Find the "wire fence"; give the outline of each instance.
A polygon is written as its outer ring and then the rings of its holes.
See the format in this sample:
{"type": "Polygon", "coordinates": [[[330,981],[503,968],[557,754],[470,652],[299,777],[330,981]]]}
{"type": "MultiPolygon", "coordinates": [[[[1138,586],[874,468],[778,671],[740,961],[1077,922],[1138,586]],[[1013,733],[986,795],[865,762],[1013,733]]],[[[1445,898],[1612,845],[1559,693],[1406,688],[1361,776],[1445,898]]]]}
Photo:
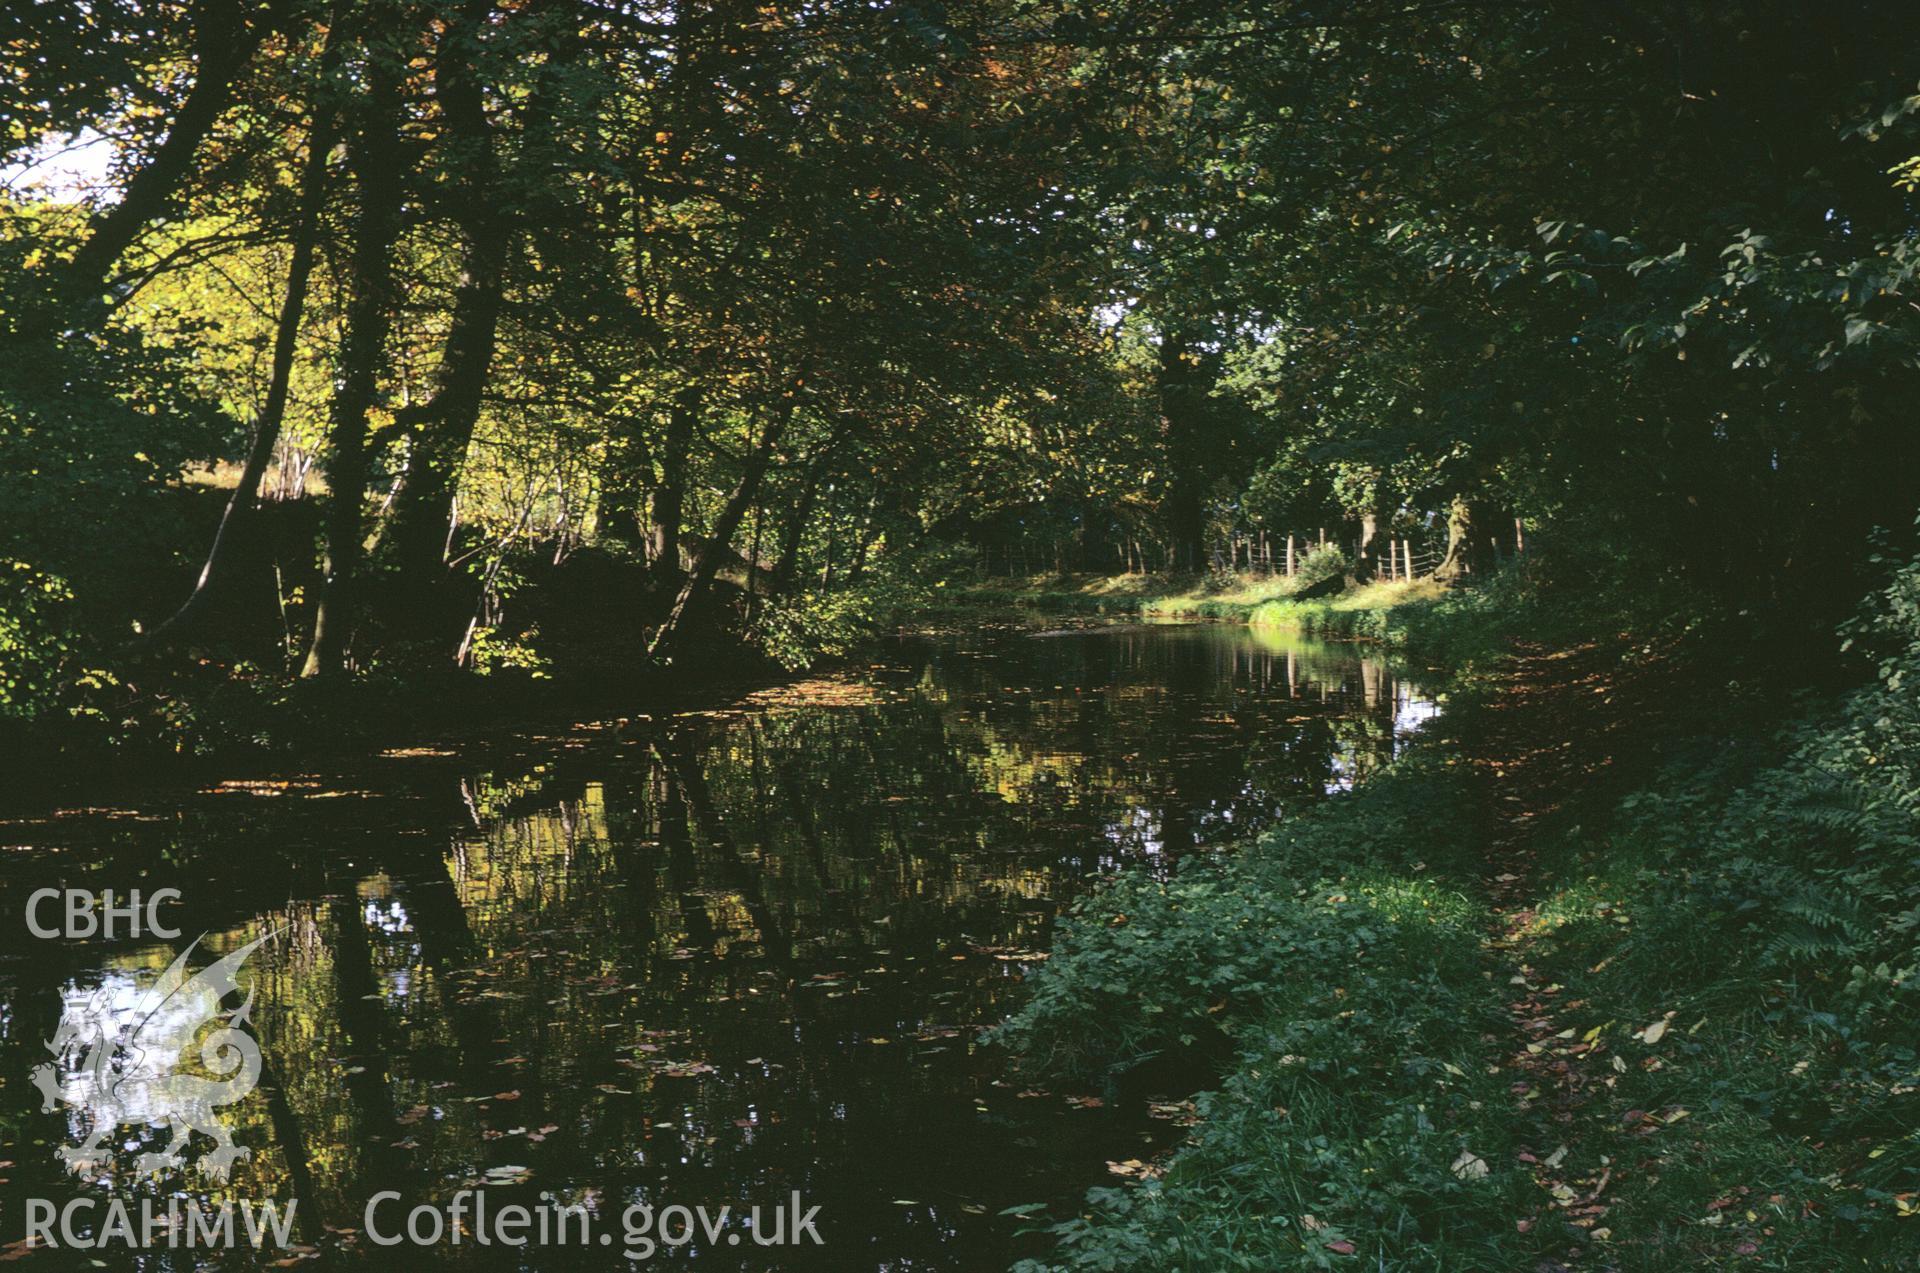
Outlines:
{"type": "MultiPolygon", "coordinates": [[[[1360,559],[1361,539],[1327,535],[1318,529],[1308,534],[1279,534],[1250,532],[1213,545],[1209,563],[1215,571],[1240,571],[1269,575],[1294,574],[1308,554],[1326,545],[1338,545],[1351,563],[1360,559]]],[[[1376,536],[1375,547],[1380,577],[1391,579],[1413,579],[1431,575],[1445,559],[1447,537],[1444,529],[1422,528],[1408,533],[1376,536]]]]}
{"type": "MultiPolygon", "coordinates": [[[[1175,571],[1171,551],[1165,544],[1124,537],[1088,543],[1071,537],[1033,536],[980,544],[980,573],[987,576],[1027,577],[1090,571],[1124,574],[1155,574],[1175,571]]],[[[1253,529],[1239,530],[1211,540],[1204,557],[1205,568],[1216,574],[1236,573],[1275,576],[1296,574],[1309,554],[1325,546],[1337,546],[1350,564],[1359,561],[1361,544],[1358,534],[1342,528],[1331,532],[1317,527],[1289,534],[1253,529]]],[[[1448,536],[1444,522],[1375,536],[1376,574],[1382,579],[1405,580],[1429,577],[1445,562],[1448,536]]]]}

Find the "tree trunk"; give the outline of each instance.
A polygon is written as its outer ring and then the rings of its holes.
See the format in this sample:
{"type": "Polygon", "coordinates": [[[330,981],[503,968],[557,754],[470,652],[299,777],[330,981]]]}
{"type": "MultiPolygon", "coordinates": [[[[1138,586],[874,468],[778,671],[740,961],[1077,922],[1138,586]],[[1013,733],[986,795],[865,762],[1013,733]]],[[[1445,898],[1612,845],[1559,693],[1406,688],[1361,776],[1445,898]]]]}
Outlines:
{"type": "Polygon", "coordinates": [[[792,402],[783,405],[748,456],[740,476],[706,540],[701,545],[664,621],[654,632],[648,646],[648,657],[658,659],[673,652],[688,611],[709,590],[727,549],[758,492],[776,444],[793,412],[792,402]]]}
{"type": "Polygon", "coordinates": [[[803,483],[801,494],[783,534],[780,556],[772,574],[770,585],[772,593],[784,594],[790,586],[798,568],[798,559],[805,531],[809,523],[819,490],[819,474],[825,455],[816,455],[809,464],[803,483]]]}
{"type": "Polygon", "coordinates": [[[168,214],[191,169],[198,148],[233,98],[233,85],[267,33],[266,21],[247,21],[253,6],[232,3],[228,0],[203,0],[196,6],[194,44],[195,82],[149,161],[130,179],[119,201],[91,216],[88,236],[59,275],[59,286],[71,296],[99,290],[114,266],[145,227],[168,214]]]}
{"type": "Polygon", "coordinates": [[[757,599],[763,586],[761,556],[765,514],[764,503],[756,498],[753,504],[753,527],[749,542],[745,583],[749,620],[757,610],[757,599]]]}
{"type": "Polygon", "coordinates": [[[1379,531],[1380,517],[1377,511],[1369,509],[1361,514],[1356,557],[1353,568],[1353,577],[1360,582],[1370,581],[1379,576],[1381,567],[1380,554],[1381,537],[1379,531]]]}
{"type": "Polygon", "coordinates": [[[446,558],[456,483],[476,426],[494,353],[512,233],[503,211],[497,155],[476,68],[483,26],[492,8],[491,0],[467,4],[438,43],[434,64],[434,96],[449,129],[448,153],[465,175],[455,201],[455,217],[466,239],[463,267],[433,394],[418,414],[419,430],[396,505],[392,532],[400,574],[413,596],[424,597],[439,583],[446,558]]]}
{"type": "MultiPolygon", "coordinates": [[[[828,501],[826,519],[826,531],[823,549],[823,559],[819,585],[824,592],[832,584],[838,523],[832,500],[833,489],[831,484],[828,489],[828,501]]],[[[1025,567],[1025,547],[1023,542],[1022,547],[1022,566],[1025,567]]]]}
{"type": "MultiPolygon", "coordinates": [[[[849,581],[857,580],[863,575],[873,539],[872,525],[879,500],[877,490],[869,497],[856,537],[855,551],[848,572],[849,581]]],[[[1056,542],[1056,562],[1059,558],[1060,546],[1056,542]]]]}
{"type": "MultiPolygon", "coordinates": [[[[327,195],[328,160],[337,132],[333,106],[322,97],[317,102],[304,163],[286,289],[278,317],[267,393],[255,420],[251,445],[238,483],[226,505],[192,592],[182,606],[149,636],[156,643],[188,631],[203,612],[243,527],[257,507],[259,487],[278,442],[290,390],[290,381],[317,243],[319,218],[327,195]]],[[[322,53],[320,95],[325,93],[340,59],[336,22],[331,22],[322,53]]]]}
{"type": "Polygon", "coordinates": [[[651,493],[650,524],[647,546],[648,565],[656,581],[668,586],[680,578],[680,537],[683,527],[686,467],[692,436],[701,406],[701,396],[698,388],[688,387],[677,393],[671,408],[658,479],[651,493]]]}
{"type": "Polygon", "coordinates": [[[1200,384],[1184,338],[1165,332],[1160,341],[1157,387],[1169,477],[1166,523],[1170,538],[1170,566],[1176,570],[1197,570],[1203,567],[1205,518],[1200,451],[1204,386],[1200,384]]]}
{"type": "Polygon", "coordinates": [[[640,477],[652,469],[640,421],[629,417],[618,422],[609,441],[607,461],[601,476],[601,487],[596,523],[596,535],[602,542],[629,550],[644,549],[639,523],[645,486],[640,477]]]}
{"type": "Polygon", "coordinates": [[[1452,582],[1471,575],[1485,573],[1493,564],[1492,541],[1481,524],[1480,514],[1473,501],[1457,494],[1450,503],[1448,515],[1448,542],[1444,557],[1433,573],[1434,579],[1452,582]]]}
{"type": "Polygon", "coordinates": [[[349,294],[339,382],[331,408],[325,571],[303,678],[343,673],[358,572],[364,552],[361,507],[368,476],[367,419],[377,393],[379,373],[396,304],[392,252],[400,231],[403,194],[402,155],[397,128],[399,88],[394,62],[377,51],[369,60],[369,83],[361,122],[350,157],[361,190],[348,276],[349,294]]]}

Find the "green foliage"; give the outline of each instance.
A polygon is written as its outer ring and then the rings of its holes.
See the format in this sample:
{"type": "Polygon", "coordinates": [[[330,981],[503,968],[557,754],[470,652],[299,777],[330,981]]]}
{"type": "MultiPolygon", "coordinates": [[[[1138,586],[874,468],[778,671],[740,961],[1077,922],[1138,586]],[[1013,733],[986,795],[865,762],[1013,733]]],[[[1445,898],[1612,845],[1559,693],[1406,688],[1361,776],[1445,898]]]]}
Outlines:
{"type": "MultiPolygon", "coordinates": [[[[1574,1126],[1547,1132],[1577,1146],[1570,1168],[1594,1179],[1611,1162],[1608,1258],[1617,1268],[1906,1266],[1920,1251],[1907,1221],[1920,1190],[1919,1014],[1920,744],[1910,686],[1920,652],[1920,560],[1901,567],[1847,632],[1872,654],[1876,679],[1837,707],[1809,709],[1777,738],[1705,739],[1635,793],[1542,833],[1540,855],[1555,889],[1537,905],[1539,984],[1559,983],[1569,1026],[1594,1032],[1607,1081],[1574,1126]],[[1642,1136],[1648,1110],[1686,1128],[1642,1136]],[[1627,1036],[1666,1020],[1659,1042],[1627,1036]]],[[[1483,792],[1448,744],[1434,742],[1339,800],[1228,854],[1193,862],[1167,882],[1126,874],[1082,903],[1064,926],[1027,1006],[1000,1033],[1036,1075],[1111,1083],[1142,1063],[1184,1058],[1197,1080],[1218,1062],[1225,1071],[1199,1103],[1204,1120],[1155,1181],[1092,1193],[1082,1214],[1054,1223],[1055,1255],[1030,1269],[1335,1268],[1349,1247],[1371,1268],[1512,1269],[1544,1257],[1559,1240],[1547,1224],[1513,1227],[1540,1204],[1512,1155],[1542,1148],[1537,1121],[1505,1091],[1502,1033],[1480,892],[1483,792]],[[1490,1166],[1467,1181],[1451,1169],[1468,1150],[1490,1166]]],[[[1496,648],[1495,614],[1564,637],[1569,623],[1620,622],[1632,605],[1577,615],[1528,597],[1525,577],[1510,571],[1480,587],[1385,613],[1387,635],[1482,660],[1496,648]]],[[[1483,728],[1472,680],[1454,699],[1455,731],[1483,728]]]]}
{"type": "MultiPolygon", "coordinates": [[[[1093,1190],[1084,1214],[1054,1223],[1055,1256],[1027,1270],[1336,1268],[1348,1248],[1377,1268],[1427,1268],[1443,1246],[1448,1268],[1505,1270],[1534,1239],[1515,1238],[1511,1221],[1530,1185],[1513,1156],[1515,1136],[1488,1048],[1501,1011],[1483,938],[1491,917],[1475,883],[1487,830],[1469,773],[1438,746],[1416,750],[1346,795],[1226,853],[1189,860],[1169,880],[1125,872],[1079,903],[1057,931],[1053,956],[1032,975],[1030,1001],[995,1034],[1033,1077],[1114,1085],[1142,1065],[1184,1064],[1196,1083],[1220,1066],[1218,1083],[1198,1099],[1202,1121],[1159,1178],[1135,1187],[1093,1190]]],[[[1429,604],[1422,619],[1435,643],[1485,657],[1491,638],[1473,607],[1429,604]]]]}
{"type": "Polygon", "coordinates": [[[818,662],[846,656],[891,629],[924,595],[918,588],[888,580],[875,581],[826,591],[808,590],[770,600],[758,620],[755,639],[777,663],[789,670],[801,670],[818,662]]]}
{"type": "Polygon", "coordinates": [[[757,645],[790,672],[848,656],[896,629],[909,617],[928,608],[957,579],[973,573],[973,555],[963,548],[944,548],[909,554],[885,554],[863,578],[827,590],[810,589],[768,599],[758,614],[751,635],[757,645]]]}
{"type": "MultiPolygon", "coordinates": [[[[1529,544],[1580,569],[1608,559],[1730,599],[1761,591],[1824,625],[1864,589],[1843,547],[1914,506],[1913,466],[1897,464],[1915,348],[1913,199],[1920,117],[1898,46],[1764,0],[1565,22],[1544,11],[1357,8],[1341,39],[1245,0],[1198,8],[958,2],[931,10],[833,2],[796,14],[576,22],[562,8],[349,3],[258,10],[213,4],[25,21],[16,40],[30,100],[1,140],[10,159],[88,129],[108,139],[118,200],[8,194],[0,210],[0,499],[12,512],[0,552],[71,583],[75,624],[106,647],[173,610],[206,544],[208,526],[154,515],[203,460],[231,470],[265,401],[299,243],[326,258],[291,324],[279,494],[325,484],[408,576],[401,587],[308,588],[314,605],[278,610],[257,578],[227,658],[303,644],[322,597],[361,598],[352,664],[446,656],[469,619],[410,576],[510,552],[559,560],[589,541],[618,553],[703,535],[819,590],[740,611],[789,667],[855,648],[913,600],[904,577],[840,583],[874,545],[976,542],[1003,571],[1177,567],[1195,576],[1249,530],[1349,540],[1357,519],[1416,535],[1458,506],[1506,549],[1524,520],[1529,544]],[[354,268],[361,150],[415,127],[442,140],[374,163],[408,216],[354,268]],[[225,106],[211,135],[170,127],[201,88],[225,106]],[[342,365],[356,311],[369,338],[359,371],[342,365]],[[367,92],[386,65],[398,68],[389,111],[367,92]],[[1832,50],[1817,73],[1800,66],[1806,46],[1832,50]]],[[[1350,606],[1266,616],[1339,634],[1400,640],[1397,623],[1350,606]]],[[[255,555],[308,584],[312,561],[354,572],[354,552],[324,553],[310,540],[255,555]]],[[[1220,587],[1168,609],[1224,619],[1257,602],[1220,587]]],[[[489,612],[480,668],[534,605],[489,612]]],[[[1332,574],[1337,558],[1309,552],[1302,583],[1332,574]]]]}
{"type": "Polygon", "coordinates": [[[1408,767],[1373,782],[1365,800],[1344,800],[1273,832],[1234,854],[1194,859],[1169,882],[1140,873],[1123,874],[1077,905],[1048,962],[1035,976],[1030,1004],[1001,1034],[1041,1076],[1103,1080],[1169,1048],[1190,1047],[1204,1035],[1266,1016],[1266,1005],[1301,994],[1301,968],[1335,969],[1359,950],[1386,942],[1411,967],[1445,955],[1454,938],[1471,926],[1477,908],[1447,891],[1445,877],[1402,878],[1407,864],[1454,853],[1462,864],[1472,822],[1460,811],[1442,829],[1459,840],[1422,835],[1419,807],[1442,790],[1442,774],[1408,767]]]}
{"type": "Polygon", "coordinates": [[[1490,918],[1468,884],[1482,830],[1452,768],[1417,756],[1329,805],[1228,854],[1194,861],[1168,882],[1126,874],[1079,905],[1057,939],[1053,958],[1035,974],[1032,1000],[998,1035],[1040,1077],[1110,1080],[1151,1057],[1223,1050],[1231,1057],[1223,1083],[1199,1102],[1204,1120],[1162,1179],[1137,1189],[1094,1191],[1089,1215],[1057,1224],[1059,1267],[1075,1269],[1310,1268],[1330,1266],[1340,1243],[1352,1243],[1370,1267],[1423,1268],[1432,1244],[1447,1243],[1460,1268],[1503,1268],[1495,1243],[1509,1234],[1516,1193],[1527,1186],[1497,1114],[1498,1086],[1488,1075],[1485,1035],[1496,1026],[1500,999],[1486,979],[1482,934],[1490,918]]]}
{"type": "Polygon", "coordinates": [[[1632,847],[1634,859],[1660,864],[1659,877],[1641,883],[1671,893],[1658,908],[1669,915],[1688,909],[1681,899],[1712,900],[1693,915],[1708,942],[1723,943],[1722,967],[1748,959],[1753,971],[1792,980],[1805,992],[1832,978],[1835,964],[1854,967],[1911,962],[1914,934],[1920,930],[1920,827],[1913,815],[1920,802],[1920,713],[1906,687],[1920,662],[1920,560],[1903,566],[1849,630],[1881,646],[1874,683],[1852,694],[1832,716],[1804,723],[1786,737],[1792,753],[1783,763],[1753,771],[1736,758],[1668,779],[1626,802],[1616,840],[1632,847]]]}
{"type": "Polygon", "coordinates": [[[1351,571],[1352,565],[1347,553],[1337,544],[1329,543],[1310,548],[1296,563],[1295,588],[1309,588],[1333,578],[1345,576],[1351,571]]]}
{"type": "Polygon", "coordinates": [[[111,675],[87,665],[93,660],[75,632],[72,614],[73,593],[63,580],[34,569],[28,562],[0,560],[0,717],[27,721],[64,712],[78,715],[92,712],[86,697],[111,685],[111,675]]]}
{"type": "Polygon", "coordinates": [[[1376,585],[1327,598],[1313,599],[1280,598],[1256,608],[1247,621],[1254,626],[1285,629],[1326,640],[1360,640],[1406,648],[1456,668],[1465,664],[1446,660],[1446,653],[1490,650],[1495,637],[1512,617],[1477,594],[1435,594],[1434,589],[1416,592],[1399,585],[1376,585]]]}
{"type": "Polygon", "coordinates": [[[1592,1023],[1633,1023],[1613,1037],[1626,1065],[1599,1112],[1589,1153],[1652,1163],[1622,1181],[1611,1224],[1621,1267],[1720,1266],[1744,1243],[1755,1267],[1908,1267],[1920,1254],[1909,1218],[1920,1183],[1920,1106],[1912,1092],[1920,1061],[1917,937],[1920,933],[1920,740],[1909,682],[1920,653],[1920,561],[1903,566],[1848,630],[1852,640],[1876,647],[1876,680],[1836,705],[1808,708],[1775,738],[1712,738],[1690,749],[1597,828],[1571,829],[1551,852],[1559,887],[1541,908],[1546,977],[1561,981],[1592,1023]],[[1691,1131],[1641,1144],[1620,1129],[1625,1110],[1687,1110],[1691,1131]],[[1675,1027],[1657,1048],[1618,1037],[1668,1016],[1675,1027]],[[1715,1220],[1731,1195],[1750,1201],[1715,1220]]]}
{"type": "Polygon", "coordinates": [[[538,629],[534,628],[520,634],[507,634],[495,626],[484,625],[474,628],[468,653],[472,668],[479,675],[486,676],[510,671],[522,673],[534,679],[545,679],[551,675],[551,660],[541,654],[538,647],[538,629]]]}

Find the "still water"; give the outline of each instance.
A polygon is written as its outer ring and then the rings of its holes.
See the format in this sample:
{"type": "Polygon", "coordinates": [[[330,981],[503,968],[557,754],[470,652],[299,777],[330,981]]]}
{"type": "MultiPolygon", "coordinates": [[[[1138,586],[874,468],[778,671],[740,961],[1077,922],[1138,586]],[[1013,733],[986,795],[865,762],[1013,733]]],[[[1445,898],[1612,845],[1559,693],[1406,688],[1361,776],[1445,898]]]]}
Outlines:
{"type": "MultiPolygon", "coordinates": [[[[1098,1094],[1029,1089],[977,1035],[1016,1006],[1058,910],[1105,871],[1169,869],[1174,858],[1230,842],[1363,780],[1410,742],[1435,709],[1418,686],[1376,653],[1209,624],[917,638],[859,674],[752,696],[727,708],[590,727],[479,748],[403,748],[347,773],[292,774],[0,824],[0,1253],[31,1268],[243,1266],[256,1257],[23,1250],[24,1199],[297,1200],[293,1249],[268,1251],[257,1264],[627,1268],[622,1217],[635,1204],[733,1209],[717,1228],[651,1251],[645,1267],[989,1271],[1034,1248],[1002,1209],[1040,1200],[1070,1206],[1088,1187],[1113,1182],[1105,1165],[1174,1143],[1179,1129],[1098,1094]],[[215,1112],[245,1151],[223,1184],[200,1171],[215,1143],[196,1132],[180,1168],[155,1167],[178,1096],[151,1044],[89,1049],[153,1007],[152,985],[202,931],[183,969],[199,969],[259,938],[223,1011],[252,996],[241,1022],[261,1057],[258,1089],[215,1112]],[[376,1247],[362,1227],[368,1200],[386,1192],[378,1228],[397,1233],[413,1206],[441,1207],[468,1188],[492,1205],[578,1204],[595,1223],[586,1245],[533,1249],[376,1247]],[[26,897],[41,886],[181,891],[160,916],[180,937],[34,941],[25,928],[26,897]],[[762,1249],[747,1218],[758,1204],[762,1239],[797,1191],[823,1245],[762,1249]],[[108,1128],[75,1171],[56,1155],[87,1140],[97,1121],[108,1128]]],[[[167,1004],[193,1030],[191,995],[167,1004]]]]}

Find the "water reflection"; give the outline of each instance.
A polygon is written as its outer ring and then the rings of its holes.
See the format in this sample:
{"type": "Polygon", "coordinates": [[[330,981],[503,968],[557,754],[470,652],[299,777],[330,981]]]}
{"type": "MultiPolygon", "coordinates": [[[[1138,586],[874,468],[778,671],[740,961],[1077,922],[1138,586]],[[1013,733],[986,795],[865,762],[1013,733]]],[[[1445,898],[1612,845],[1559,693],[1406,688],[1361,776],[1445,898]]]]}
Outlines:
{"type": "MultiPolygon", "coordinates": [[[[1094,874],[1130,863],[1160,870],[1175,855],[1251,833],[1376,771],[1432,713],[1432,705],[1383,658],[1199,625],[916,642],[823,705],[787,701],[527,747],[480,771],[455,761],[397,761],[347,780],[230,788],[112,818],[94,813],[5,827],[8,909],[41,883],[182,888],[192,909],[179,923],[222,955],[280,929],[250,964],[254,1029],[266,1061],[259,1094],[225,1111],[251,1153],[225,1185],[177,1173],[140,1176],[137,1155],[163,1146],[160,1129],[122,1126],[81,1182],[63,1174],[54,1149],[75,1131],[72,1114],[42,1113],[25,1080],[67,1003],[156,978],[177,955],[172,945],[6,944],[0,1062],[5,1194],[61,1198],[79,1191],[299,1200],[300,1234],[331,1259],[368,1257],[359,1227],[366,1199],[388,1188],[410,1203],[479,1185],[501,1204],[549,1195],[609,1219],[634,1202],[772,1207],[797,1192],[819,1211],[824,1247],[763,1252],[730,1231],[654,1254],[651,1263],[723,1268],[971,1270],[1003,1266],[1017,1248],[1005,1206],[1077,1194],[1156,1132],[1133,1112],[1006,1086],[975,1035],[1009,1010],[1060,906],[1094,874]]],[[[504,1253],[465,1245],[432,1258],[518,1267],[624,1267],[615,1250],[504,1253]]],[[[19,1206],[0,1205],[0,1244],[19,1237],[19,1206]]],[[[191,1268],[190,1252],[149,1257],[152,1268],[191,1268]]]]}

